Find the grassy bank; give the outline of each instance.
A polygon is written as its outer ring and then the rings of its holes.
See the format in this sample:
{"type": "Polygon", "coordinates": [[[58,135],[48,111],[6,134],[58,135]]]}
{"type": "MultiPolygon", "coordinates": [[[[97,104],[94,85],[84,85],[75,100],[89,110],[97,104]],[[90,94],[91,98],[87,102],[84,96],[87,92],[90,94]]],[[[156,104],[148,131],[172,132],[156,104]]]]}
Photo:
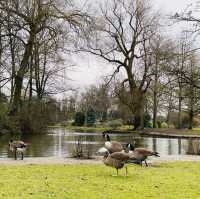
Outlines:
{"type": "Polygon", "coordinates": [[[40,166],[36,165],[24,166],[0,166],[0,198],[9,199],[51,199],[65,199],[103,199],[132,199],[136,198],[141,199],[151,198],[158,199],[178,199],[183,198],[192,199],[196,199],[200,198],[200,186],[199,182],[200,174],[200,164],[192,162],[178,162],[174,163],[161,164],[160,166],[146,168],[132,165],[129,166],[129,177],[123,177],[124,171],[120,171],[120,176],[116,177],[112,177],[111,174],[114,170],[103,165],[48,165],[40,166]]]}
{"type": "Polygon", "coordinates": [[[101,132],[109,130],[113,129],[109,127],[93,127],[79,126],[81,127],[77,126],[65,126],[66,129],[79,132],[101,132]]]}
{"type": "Polygon", "coordinates": [[[140,132],[145,133],[157,132],[161,134],[162,134],[183,135],[200,135],[200,128],[193,128],[192,130],[188,129],[183,129],[167,128],[155,128],[157,129],[150,128],[146,128],[148,129],[144,129],[144,130],[140,132]]]}
{"type": "Polygon", "coordinates": [[[68,125],[70,126],[54,125],[56,126],[49,126],[49,128],[60,128],[60,127],[64,128],[68,130],[79,132],[100,132],[113,130],[124,131],[129,131],[133,129],[133,126],[125,125],[122,126],[114,129],[113,128],[104,126],[100,127],[99,126],[95,127],[78,126],[72,126],[68,125]]]}
{"type": "Polygon", "coordinates": [[[71,131],[80,132],[97,132],[110,131],[114,131],[122,133],[124,132],[135,133],[144,133],[146,134],[155,132],[161,135],[163,134],[180,135],[186,135],[184,136],[191,135],[195,135],[200,136],[200,128],[193,128],[192,130],[184,129],[166,128],[154,128],[156,129],[150,128],[145,128],[144,130],[140,131],[133,131],[133,126],[129,125],[124,125],[120,127],[113,129],[114,128],[104,126],[100,127],[99,126],[95,127],[91,127],[81,126],[82,127],[76,126],[68,126],[57,125],[53,126],[49,126],[49,128],[64,128],[71,131]]]}

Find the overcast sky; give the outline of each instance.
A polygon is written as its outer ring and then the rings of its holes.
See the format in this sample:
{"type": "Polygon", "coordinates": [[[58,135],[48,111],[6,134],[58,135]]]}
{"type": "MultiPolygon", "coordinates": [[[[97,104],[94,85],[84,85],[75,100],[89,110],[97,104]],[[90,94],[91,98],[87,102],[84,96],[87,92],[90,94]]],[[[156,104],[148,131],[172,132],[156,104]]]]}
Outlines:
{"type": "MultiPolygon", "coordinates": [[[[100,82],[101,77],[106,75],[107,73],[108,75],[110,70],[111,72],[111,68],[100,61],[100,60],[92,58],[89,56],[85,57],[79,57],[79,63],[76,63],[77,65],[73,72],[68,73],[68,76],[74,80],[69,84],[77,88],[83,89],[91,84],[100,82]]],[[[153,6],[157,9],[164,15],[168,15],[183,11],[186,6],[192,3],[196,3],[196,0],[152,0],[153,4],[153,6]]]]}
{"type": "Polygon", "coordinates": [[[156,6],[163,11],[167,13],[171,12],[175,12],[182,11],[185,7],[193,2],[194,4],[195,0],[154,0],[156,6]]]}

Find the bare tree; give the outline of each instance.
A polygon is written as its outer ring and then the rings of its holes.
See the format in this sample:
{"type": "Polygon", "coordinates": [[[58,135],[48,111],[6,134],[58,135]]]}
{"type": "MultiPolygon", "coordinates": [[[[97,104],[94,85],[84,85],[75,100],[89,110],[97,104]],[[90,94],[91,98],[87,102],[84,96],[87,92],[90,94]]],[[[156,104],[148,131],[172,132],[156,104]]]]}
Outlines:
{"type": "Polygon", "coordinates": [[[178,89],[178,127],[180,130],[182,122],[181,120],[182,106],[183,96],[183,92],[184,82],[182,81],[183,77],[183,73],[179,71],[183,71],[186,65],[188,59],[188,53],[189,49],[188,48],[188,44],[186,40],[184,39],[185,40],[181,40],[180,43],[179,55],[177,55],[176,69],[175,69],[177,77],[178,89]]]}
{"type": "Polygon", "coordinates": [[[0,65],[0,88],[4,87],[9,96],[9,88],[10,90],[10,98],[9,119],[13,119],[14,123],[16,120],[16,126],[20,126],[20,121],[22,121],[22,117],[27,114],[24,124],[28,127],[31,120],[29,117],[31,115],[29,111],[36,112],[35,107],[41,110],[41,116],[42,114],[42,110],[41,106],[49,100],[44,99],[52,94],[66,91],[65,85],[60,83],[63,78],[63,72],[69,64],[63,58],[67,48],[73,42],[72,35],[84,28],[85,14],[75,8],[71,1],[33,0],[28,1],[20,0],[2,0],[0,3],[0,65]],[[6,83],[10,81],[10,85],[6,83]],[[37,96],[38,100],[34,97],[37,96]],[[33,99],[34,103],[31,103],[33,99]]]}
{"type": "MultiPolygon", "coordinates": [[[[21,98],[23,87],[29,88],[24,81],[28,72],[31,77],[29,80],[29,84],[32,84],[33,72],[33,54],[35,46],[39,38],[41,40],[45,38],[56,41],[55,36],[59,36],[59,30],[61,30],[57,27],[65,24],[66,28],[81,26],[81,19],[79,11],[71,9],[66,10],[62,3],[63,9],[60,8],[61,4],[57,1],[31,0],[32,1],[14,0],[2,0],[0,3],[0,11],[2,15],[4,23],[5,31],[4,37],[8,37],[11,55],[12,68],[11,77],[12,80],[11,85],[11,105],[10,114],[14,115],[19,113],[21,104],[22,104],[21,98]],[[19,44],[20,48],[20,52],[16,54],[16,44],[19,44]]],[[[40,89],[37,83],[37,91],[41,90],[42,93],[44,93],[44,82],[47,81],[45,78],[40,79],[42,84],[40,89]]],[[[32,93],[31,86],[30,87],[30,94],[32,93]]],[[[67,4],[69,8],[72,5],[67,4]]],[[[46,51],[45,54],[50,53],[46,51]]],[[[55,68],[53,72],[56,72],[55,68]]]]}
{"type": "Polygon", "coordinates": [[[153,76],[152,77],[153,81],[151,86],[152,100],[153,123],[153,128],[156,128],[157,124],[157,115],[160,102],[161,98],[166,87],[170,82],[171,80],[167,77],[165,73],[165,69],[168,67],[171,62],[172,55],[173,49],[172,41],[165,39],[160,35],[161,36],[158,35],[153,41],[151,45],[152,45],[152,53],[153,65],[151,69],[152,71],[153,76]]]}
{"type": "Polygon", "coordinates": [[[84,112],[85,114],[91,107],[95,112],[96,114],[98,119],[101,121],[103,121],[107,119],[107,116],[108,110],[110,106],[111,97],[109,91],[109,87],[104,82],[97,86],[93,85],[91,85],[86,91],[86,92],[81,93],[81,96],[78,105],[78,109],[84,112]]]}
{"type": "Polygon", "coordinates": [[[105,3],[101,8],[101,15],[96,17],[96,22],[84,36],[86,37],[86,41],[79,50],[91,53],[103,59],[109,63],[114,65],[116,68],[110,80],[122,69],[124,70],[127,77],[121,83],[120,99],[129,107],[134,116],[134,129],[143,128],[143,114],[145,94],[150,84],[151,80],[150,67],[152,66],[151,57],[151,48],[150,46],[151,40],[157,31],[158,27],[158,14],[153,14],[150,6],[147,1],[139,0],[113,0],[105,3]],[[124,97],[122,90],[126,90],[124,97]]]}

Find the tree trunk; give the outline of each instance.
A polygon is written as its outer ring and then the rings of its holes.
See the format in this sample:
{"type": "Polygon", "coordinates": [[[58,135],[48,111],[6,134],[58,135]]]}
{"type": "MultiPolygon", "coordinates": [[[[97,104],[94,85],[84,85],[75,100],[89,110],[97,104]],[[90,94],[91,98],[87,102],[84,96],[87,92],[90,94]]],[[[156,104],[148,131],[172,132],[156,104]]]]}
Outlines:
{"type": "Polygon", "coordinates": [[[138,110],[135,114],[134,119],[134,130],[139,130],[144,129],[144,121],[143,112],[145,112],[141,109],[142,110],[138,110]]]}
{"type": "Polygon", "coordinates": [[[154,99],[153,112],[153,128],[156,128],[157,127],[156,123],[157,125],[157,94],[154,95],[154,99]]]}
{"type": "Polygon", "coordinates": [[[137,93],[138,94],[134,96],[136,97],[133,99],[137,101],[133,102],[135,108],[134,111],[134,130],[138,130],[139,128],[139,130],[144,129],[144,93],[141,91],[137,91],[135,94],[137,93]]]}
{"type": "Polygon", "coordinates": [[[30,78],[29,83],[29,105],[30,105],[32,98],[32,87],[33,73],[33,55],[31,55],[30,66],[29,65],[30,71],[30,75],[29,80],[30,78]]]}
{"type": "Polygon", "coordinates": [[[179,81],[179,92],[178,107],[178,124],[177,128],[180,129],[182,128],[182,123],[181,125],[182,121],[181,119],[182,105],[182,86],[179,81]]]}
{"type": "Polygon", "coordinates": [[[190,104],[189,119],[189,124],[188,129],[192,129],[192,126],[194,114],[194,89],[192,84],[190,87],[190,104]]]}
{"type": "MultiPolygon", "coordinates": [[[[2,32],[1,23],[0,26],[0,68],[1,70],[2,62],[2,51],[3,53],[2,44],[2,32]]],[[[2,76],[1,78],[1,72],[0,75],[0,83],[1,81],[2,76]]],[[[0,84],[0,94],[1,92],[1,82],[0,84]]]]}
{"type": "Polygon", "coordinates": [[[158,106],[157,96],[158,92],[157,92],[158,76],[158,63],[157,63],[158,61],[156,57],[155,72],[155,78],[154,83],[153,98],[153,128],[156,128],[157,124],[156,126],[157,122],[157,104],[158,106]]]}
{"type": "Polygon", "coordinates": [[[138,113],[135,113],[134,120],[134,130],[142,129],[141,124],[141,116],[140,112],[136,112],[138,113]]]}
{"type": "Polygon", "coordinates": [[[167,120],[168,128],[170,127],[170,114],[173,108],[172,99],[172,89],[170,86],[169,91],[169,97],[168,101],[169,99],[168,104],[167,116],[167,120]]]}
{"type": "Polygon", "coordinates": [[[21,60],[20,68],[17,73],[14,79],[14,91],[13,100],[11,106],[10,115],[17,115],[19,113],[21,106],[21,93],[23,86],[23,81],[25,73],[26,73],[29,62],[29,58],[30,58],[32,52],[35,35],[33,34],[31,34],[27,44],[26,45],[22,61],[21,60]]]}
{"type": "Polygon", "coordinates": [[[192,129],[193,117],[194,113],[193,115],[193,109],[191,109],[189,115],[189,124],[188,129],[192,129]]]}
{"type": "Polygon", "coordinates": [[[20,108],[21,104],[21,93],[23,82],[23,78],[19,75],[17,74],[14,79],[14,83],[15,87],[13,95],[13,100],[11,109],[10,114],[11,115],[17,115],[15,114],[19,113],[20,108]]]}

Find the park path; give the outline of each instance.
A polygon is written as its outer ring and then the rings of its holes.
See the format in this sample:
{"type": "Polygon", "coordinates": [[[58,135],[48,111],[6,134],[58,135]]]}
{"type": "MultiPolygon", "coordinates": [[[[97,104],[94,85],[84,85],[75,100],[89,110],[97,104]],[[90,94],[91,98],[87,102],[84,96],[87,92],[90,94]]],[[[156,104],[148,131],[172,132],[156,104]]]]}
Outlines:
{"type": "MultiPolygon", "coordinates": [[[[24,160],[15,160],[11,158],[4,158],[0,159],[0,166],[5,165],[43,165],[62,164],[68,165],[81,164],[102,164],[101,157],[97,157],[93,159],[85,160],[71,158],[53,157],[37,157],[29,158],[31,157],[26,158],[26,156],[24,160]]],[[[151,164],[155,164],[164,162],[183,161],[200,161],[200,156],[192,155],[165,155],[167,156],[157,157],[159,158],[155,157],[149,158],[148,162],[151,164]]]]}

